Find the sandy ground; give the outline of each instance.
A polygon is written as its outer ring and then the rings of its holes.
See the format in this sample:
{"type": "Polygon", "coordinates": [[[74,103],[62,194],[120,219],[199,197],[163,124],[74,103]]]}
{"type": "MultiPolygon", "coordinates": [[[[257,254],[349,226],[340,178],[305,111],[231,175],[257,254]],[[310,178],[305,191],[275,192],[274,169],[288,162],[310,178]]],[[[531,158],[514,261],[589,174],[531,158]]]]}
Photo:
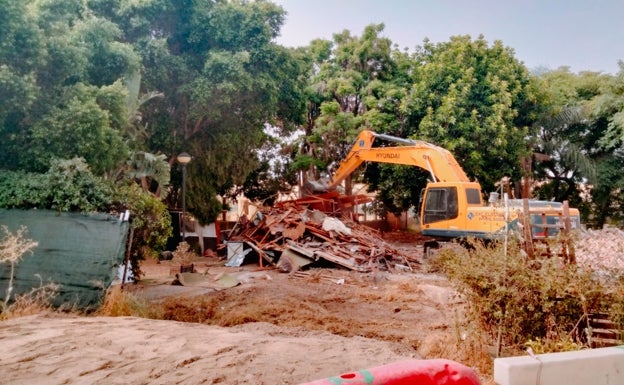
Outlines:
{"type": "Polygon", "coordinates": [[[323,332],[314,332],[293,328],[283,328],[265,323],[253,323],[230,328],[197,324],[124,317],[62,317],[29,316],[4,322],[0,331],[0,370],[3,384],[257,384],[295,384],[354,370],[410,358],[411,354],[392,343],[357,337],[346,338],[323,332]]]}
{"type": "Polygon", "coordinates": [[[437,356],[437,346],[442,337],[454,332],[461,300],[443,279],[414,271],[399,275],[383,273],[359,274],[343,270],[325,269],[293,275],[251,265],[236,268],[223,266],[223,261],[204,258],[195,265],[205,282],[188,286],[172,286],[177,267],[170,263],[146,263],[146,276],[140,285],[127,285],[127,289],[153,303],[166,301],[168,309],[188,311],[199,322],[179,322],[126,317],[85,317],[70,315],[37,315],[0,321],[0,383],[8,384],[298,384],[348,372],[414,358],[453,358],[437,356]],[[225,273],[239,284],[229,288],[218,287],[225,273]]]}

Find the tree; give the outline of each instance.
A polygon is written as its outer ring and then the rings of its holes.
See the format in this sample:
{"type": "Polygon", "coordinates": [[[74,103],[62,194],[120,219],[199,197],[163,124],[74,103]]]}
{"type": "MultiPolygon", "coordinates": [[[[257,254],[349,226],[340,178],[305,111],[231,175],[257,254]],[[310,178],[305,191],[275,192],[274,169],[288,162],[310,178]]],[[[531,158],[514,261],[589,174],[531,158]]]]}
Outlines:
{"type": "MultiPolygon", "coordinates": [[[[260,163],[254,152],[266,142],[265,125],[272,125],[290,131],[301,121],[304,106],[299,95],[303,92],[300,61],[292,51],[272,43],[283,21],[284,11],[279,7],[267,1],[240,1],[190,2],[173,7],[162,1],[162,12],[154,16],[150,23],[159,30],[154,39],[137,41],[137,46],[145,59],[144,89],[157,90],[164,94],[164,98],[154,101],[146,110],[146,121],[152,129],[149,144],[150,152],[171,154],[171,162],[177,152],[188,151],[195,159],[188,165],[187,208],[202,223],[211,222],[221,211],[221,204],[216,198],[216,194],[224,194],[234,185],[242,184],[249,173],[256,169],[260,163]]],[[[173,181],[178,187],[179,179],[175,174],[173,181]]],[[[174,200],[179,194],[172,194],[174,200]]]]}
{"type": "Polygon", "coordinates": [[[44,39],[36,23],[36,17],[29,10],[29,6],[33,1],[20,1],[0,0],[0,101],[0,159],[0,163],[9,167],[15,167],[17,160],[16,152],[26,147],[27,142],[24,138],[18,126],[20,121],[27,117],[30,109],[37,97],[38,89],[36,71],[45,59],[44,39]]]}
{"type": "Polygon", "coordinates": [[[602,226],[611,211],[617,216],[610,201],[614,197],[610,197],[612,189],[617,192],[619,183],[614,167],[618,167],[620,160],[615,147],[608,148],[603,145],[608,139],[608,123],[617,108],[603,108],[610,104],[604,92],[614,83],[611,76],[592,72],[572,73],[565,67],[539,74],[540,88],[544,92],[543,103],[545,110],[538,120],[539,130],[534,143],[536,152],[544,160],[534,163],[534,175],[542,184],[535,192],[542,198],[552,198],[560,201],[566,200],[580,209],[584,222],[591,226],[602,226]],[[589,191],[593,197],[588,199],[589,191]]]}
{"type": "Polygon", "coordinates": [[[588,104],[595,123],[590,136],[593,140],[592,145],[592,155],[597,164],[598,172],[598,184],[591,190],[592,195],[591,206],[592,211],[591,224],[596,227],[600,228],[610,220],[620,224],[624,218],[624,176],[622,172],[624,164],[624,63],[620,62],[620,71],[614,76],[601,76],[607,80],[598,83],[600,93],[592,98],[588,104]]]}
{"type": "Polygon", "coordinates": [[[524,141],[536,116],[537,104],[533,80],[525,66],[515,58],[513,50],[497,40],[491,45],[481,36],[474,41],[468,36],[454,36],[447,42],[434,44],[426,40],[417,50],[413,58],[413,84],[403,105],[407,115],[406,134],[416,139],[426,140],[445,148],[453,153],[468,175],[480,181],[485,190],[492,189],[502,177],[508,176],[517,181],[522,175],[520,160],[531,151],[524,141]]]}
{"type": "MultiPolygon", "coordinates": [[[[84,157],[96,174],[101,175],[117,167],[128,155],[121,130],[126,125],[127,117],[124,101],[128,91],[117,81],[138,71],[139,59],[130,45],[120,42],[120,30],[111,22],[93,16],[81,1],[58,2],[43,0],[22,9],[2,3],[8,14],[15,17],[1,27],[6,29],[8,43],[1,46],[11,48],[10,59],[2,58],[1,63],[18,63],[24,74],[20,79],[14,78],[9,67],[0,66],[0,82],[3,77],[12,86],[4,88],[6,99],[18,101],[21,107],[9,106],[11,112],[0,117],[4,123],[0,135],[0,158],[5,168],[44,172],[49,166],[52,158],[84,157]]],[[[8,51],[0,55],[10,56],[8,51]]]]}
{"type": "MultiPolygon", "coordinates": [[[[76,157],[83,157],[91,167],[95,174],[102,175],[122,162],[128,154],[119,131],[112,127],[110,110],[103,109],[98,102],[99,97],[108,90],[79,86],[67,91],[67,99],[52,108],[32,126],[30,135],[31,145],[27,152],[28,156],[22,157],[23,167],[40,172],[48,168],[51,160],[56,158],[63,159],[70,159],[76,157]]],[[[117,94],[118,98],[124,95],[117,94]]]]}
{"type": "MultiPolygon", "coordinates": [[[[331,173],[349,150],[355,137],[366,125],[365,117],[371,102],[370,98],[374,91],[382,87],[381,83],[391,79],[395,64],[392,58],[391,41],[380,36],[384,29],[384,24],[366,26],[361,37],[354,36],[347,30],[334,35],[332,45],[319,41],[313,42],[310,52],[314,54],[313,60],[317,61],[314,66],[316,71],[310,81],[308,97],[310,98],[308,120],[308,127],[313,126],[312,131],[308,130],[305,143],[313,149],[306,148],[306,155],[313,154],[331,173]],[[326,51],[331,47],[331,52],[326,51]]],[[[351,179],[345,181],[347,194],[351,194],[351,179]]]]}

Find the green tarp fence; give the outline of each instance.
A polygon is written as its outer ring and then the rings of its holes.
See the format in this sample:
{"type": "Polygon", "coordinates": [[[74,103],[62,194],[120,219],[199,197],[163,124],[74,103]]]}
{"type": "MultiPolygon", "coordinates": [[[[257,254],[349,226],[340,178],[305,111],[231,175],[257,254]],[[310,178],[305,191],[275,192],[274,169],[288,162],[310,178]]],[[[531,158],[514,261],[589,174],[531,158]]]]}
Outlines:
{"type": "MultiPolygon", "coordinates": [[[[51,282],[60,285],[59,292],[53,303],[56,306],[67,306],[84,310],[93,310],[100,306],[107,289],[116,277],[119,265],[123,265],[129,223],[107,214],[97,214],[61,213],[45,210],[0,210],[0,225],[5,225],[13,235],[22,225],[28,229],[24,237],[39,242],[32,254],[28,253],[15,265],[13,289],[10,300],[14,300],[16,295],[25,294],[36,288],[51,282]]],[[[6,297],[11,268],[9,263],[1,263],[0,268],[0,298],[4,301],[6,297]]]]}

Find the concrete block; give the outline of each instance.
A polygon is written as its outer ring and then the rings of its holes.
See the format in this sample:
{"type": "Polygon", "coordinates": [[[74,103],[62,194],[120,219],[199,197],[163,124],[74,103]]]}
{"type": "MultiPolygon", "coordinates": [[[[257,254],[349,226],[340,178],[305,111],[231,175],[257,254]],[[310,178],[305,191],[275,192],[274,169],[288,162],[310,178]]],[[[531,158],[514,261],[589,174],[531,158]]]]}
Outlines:
{"type": "Polygon", "coordinates": [[[624,346],[620,347],[611,347],[568,352],[500,358],[494,359],[494,382],[499,385],[607,385],[624,384],[624,346]]]}

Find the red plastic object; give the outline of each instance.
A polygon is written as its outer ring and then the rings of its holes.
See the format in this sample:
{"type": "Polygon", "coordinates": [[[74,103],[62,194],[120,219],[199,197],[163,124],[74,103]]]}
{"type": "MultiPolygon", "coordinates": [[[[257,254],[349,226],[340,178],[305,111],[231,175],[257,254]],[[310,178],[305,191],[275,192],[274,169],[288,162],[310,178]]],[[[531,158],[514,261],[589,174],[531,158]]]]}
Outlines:
{"type": "Polygon", "coordinates": [[[480,381],[474,371],[465,365],[450,360],[440,359],[430,360],[407,360],[355,372],[345,373],[338,376],[306,383],[299,385],[406,385],[480,385],[480,381]]]}

